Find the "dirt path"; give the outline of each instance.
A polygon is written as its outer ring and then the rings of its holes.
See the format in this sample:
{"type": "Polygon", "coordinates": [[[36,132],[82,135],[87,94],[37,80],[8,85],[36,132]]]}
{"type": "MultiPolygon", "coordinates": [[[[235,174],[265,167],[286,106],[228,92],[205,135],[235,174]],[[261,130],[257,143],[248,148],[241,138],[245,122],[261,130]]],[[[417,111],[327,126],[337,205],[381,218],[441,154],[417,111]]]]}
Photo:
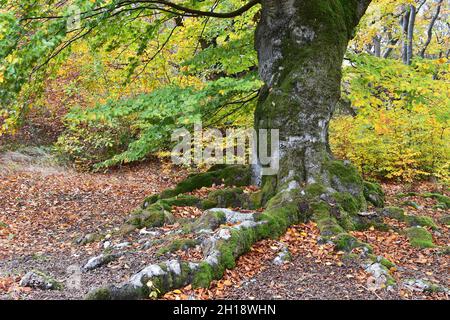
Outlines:
{"type": "Polygon", "coordinates": [[[94,270],[83,277],[83,290],[63,291],[46,291],[36,290],[23,292],[17,285],[17,281],[27,271],[36,269],[51,273],[56,279],[63,280],[67,277],[69,265],[81,266],[91,257],[104,249],[101,243],[95,243],[84,246],[76,245],[75,240],[86,234],[100,231],[106,234],[120,225],[133,209],[140,205],[145,197],[171,186],[184,177],[184,173],[156,161],[152,161],[111,171],[107,173],[82,173],[48,164],[27,155],[8,153],[0,158],[0,298],[50,298],[54,299],[81,298],[88,290],[110,281],[119,282],[150,261],[151,257],[141,257],[130,247],[127,254],[106,269],[94,270]]]}
{"type": "Polygon", "coordinates": [[[294,300],[326,300],[330,299],[335,300],[360,299],[364,300],[373,299],[401,299],[397,292],[390,292],[385,290],[378,292],[370,291],[363,282],[354,279],[358,275],[359,265],[355,264],[344,266],[329,265],[316,263],[313,259],[298,256],[293,259],[292,263],[281,267],[271,268],[267,269],[238,288],[234,287],[229,290],[224,298],[227,299],[258,299],[269,300],[273,299],[294,300]]]}

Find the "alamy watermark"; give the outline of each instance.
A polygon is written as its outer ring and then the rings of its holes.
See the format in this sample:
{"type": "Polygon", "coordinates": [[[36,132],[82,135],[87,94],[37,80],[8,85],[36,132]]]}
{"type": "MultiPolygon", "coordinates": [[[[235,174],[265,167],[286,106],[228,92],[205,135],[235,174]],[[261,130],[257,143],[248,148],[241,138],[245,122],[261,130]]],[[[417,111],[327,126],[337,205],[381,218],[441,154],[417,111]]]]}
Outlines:
{"type": "Polygon", "coordinates": [[[77,290],[81,289],[81,284],[82,270],[80,266],[78,265],[70,265],[66,270],[67,275],[66,282],[66,288],[70,290],[77,290]]]}
{"type": "Polygon", "coordinates": [[[279,129],[259,129],[258,132],[254,129],[228,129],[224,132],[218,129],[203,129],[202,123],[196,123],[194,127],[193,133],[184,128],[177,129],[172,134],[172,142],[177,142],[176,146],[172,150],[171,157],[174,164],[192,165],[211,164],[250,164],[260,168],[259,175],[277,175],[279,168],[279,129]]]}

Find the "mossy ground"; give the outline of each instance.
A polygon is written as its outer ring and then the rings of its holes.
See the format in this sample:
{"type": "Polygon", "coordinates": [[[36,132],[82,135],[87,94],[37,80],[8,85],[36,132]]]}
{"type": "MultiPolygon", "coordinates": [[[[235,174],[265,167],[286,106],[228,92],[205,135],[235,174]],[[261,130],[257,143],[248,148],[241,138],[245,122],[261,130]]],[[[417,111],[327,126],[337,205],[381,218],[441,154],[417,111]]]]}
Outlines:
{"type": "Polygon", "coordinates": [[[419,248],[431,248],[435,247],[431,233],[428,232],[425,228],[421,227],[412,227],[405,230],[406,234],[410,242],[411,246],[419,248]]]}
{"type": "Polygon", "coordinates": [[[159,255],[163,255],[169,253],[175,252],[179,250],[186,250],[190,248],[192,248],[198,245],[199,241],[194,239],[184,238],[180,239],[177,239],[170,242],[170,244],[159,249],[157,253],[159,255]]]}

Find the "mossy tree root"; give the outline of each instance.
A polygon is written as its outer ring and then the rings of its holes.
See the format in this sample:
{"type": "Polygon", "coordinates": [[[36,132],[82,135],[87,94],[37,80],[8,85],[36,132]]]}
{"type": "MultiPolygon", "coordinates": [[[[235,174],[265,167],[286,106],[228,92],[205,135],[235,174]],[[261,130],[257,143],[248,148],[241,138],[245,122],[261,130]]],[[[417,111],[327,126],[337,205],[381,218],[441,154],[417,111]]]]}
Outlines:
{"type": "Polygon", "coordinates": [[[195,206],[201,209],[207,209],[219,207],[241,207],[251,209],[257,208],[260,204],[255,201],[239,187],[246,186],[251,184],[251,170],[249,166],[233,165],[231,166],[215,166],[207,172],[192,175],[172,189],[168,189],[159,194],[156,194],[146,198],[141,207],[137,208],[130,216],[121,228],[120,233],[128,233],[138,228],[145,228],[160,227],[167,223],[174,223],[174,218],[170,211],[173,206],[195,206]],[[209,195],[207,199],[200,199],[196,197],[182,194],[204,187],[209,187],[215,184],[223,184],[227,186],[232,186],[232,188],[214,191],[209,195]]]}
{"type": "Polygon", "coordinates": [[[215,184],[216,185],[224,184],[226,186],[232,186],[239,187],[246,186],[251,184],[251,170],[249,166],[237,165],[231,165],[229,166],[213,167],[210,171],[202,173],[190,175],[187,179],[179,183],[172,189],[165,189],[162,193],[151,196],[145,199],[143,206],[145,208],[161,199],[172,198],[184,193],[190,192],[203,187],[210,187],[215,184]]]}
{"type": "MultiPolygon", "coordinates": [[[[349,193],[340,193],[335,190],[331,190],[319,184],[313,184],[303,188],[296,187],[292,188],[288,186],[280,191],[267,202],[265,212],[246,215],[226,209],[214,209],[208,210],[197,221],[193,223],[189,231],[198,234],[212,234],[201,243],[205,258],[200,262],[183,262],[172,260],[147,267],[131,277],[129,281],[119,286],[110,286],[97,289],[88,294],[87,299],[139,299],[161,295],[168,291],[182,287],[190,283],[195,287],[208,287],[212,280],[221,278],[225,270],[234,268],[237,258],[248,251],[255,242],[265,238],[276,238],[282,235],[292,225],[308,221],[312,219],[316,221],[324,238],[335,243],[338,250],[350,251],[354,248],[361,247],[367,248],[366,252],[371,253],[370,247],[348,234],[346,230],[357,228],[357,224],[363,219],[357,215],[357,211],[366,204],[360,198],[354,197],[349,193]],[[223,225],[228,222],[233,223],[232,227],[223,225]]],[[[174,198],[158,200],[147,209],[154,205],[161,205],[165,201],[172,202],[174,198]]],[[[366,220],[362,225],[369,225],[366,220]]]]}
{"type": "MultiPolygon", "coordinates": [[[[221,278],[225,270],[233,268],[238,257],[248,251],[254,243],[264,238],[280,236],[291,224],[300,222],[299,210],[294,206],[289,206],[285,208],[269,210],[262,214],[247,215],[247,219],[232,226],[225,226],[217,229],[201,243],[205,258],[200,262],[182,262],[175,260],[171,260],[158,264],[150,265],[131,277],[129,281],[119,286],[112,285],[94,290],[87,295],[85,299],[142,299],[151,296],[155,297],[174,289],[182,287],[190,283],[195,287],[208,287],[212,280],[221,278]]],[[[227,221],[235,221],[240,214],[236,212],[234,217],[231,212],[219,214],[219,210],[211,211],[219,217],[226,217],[227,221]]],[[[203,233],[204,228],[198,231],[203,233]]]]}

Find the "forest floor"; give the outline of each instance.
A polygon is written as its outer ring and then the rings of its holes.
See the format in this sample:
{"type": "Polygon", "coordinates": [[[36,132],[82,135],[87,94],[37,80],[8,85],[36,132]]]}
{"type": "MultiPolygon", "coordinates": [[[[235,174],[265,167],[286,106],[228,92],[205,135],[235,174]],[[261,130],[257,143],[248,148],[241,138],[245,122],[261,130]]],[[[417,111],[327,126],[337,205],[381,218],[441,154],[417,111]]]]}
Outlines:
{"type": "MultiPolygon", "coordinates": [[[[103,173],[82,173],[60,167],[36,154],[9,152],[0,155],[0,299],[81,299],[90,290],[106,284],[123,282],[147,265],[172,258],[194,261],[202,258],[199,246],[183,251],[160,253],[160,249],[180,236],[177,223],[152,230],[139,230],[126,236],[111,236],[134,208],[138,207],[146,196],[170,187],[188,175],[185,171],[155,160],[131,166],[126,166],[103,173]],[[81,287],[58,290],[44,290],[21,287],[18,283],[26,272],[39,269],[64,283],[70,275],[71,268],[85,265],[89,259],[102,253],[108,247],[121,252],[120,257],[98,268],[81,273],[81,287]],[[100,231],[106,236],[100,241],[79,245],[76,240],[87,234],[100,231]]],[[[253,246],[250,252],[238,258],[236,269],[227,270],[222,280],[213,282],[209,289],[194,289],[189,286],[164,294],[164,299],[448,299],[448,292],[427,292],[408,284],[408,279],[428,281],[449,288],[449,256],[441,253],[442,248],[450,245],[448,226],[439,223],[439,230],[433,231],[433,240],[439,247],[427,249],[413,248],[400,230],[407,227],[396,221],[387,221],[394,229],[384,232],[371,229],[363,232],[353,232],[354,236],[370,244],[375,254],[384,256],[397,265],[390,270],[398,284],[391,290],[373,287],[371,275],[352,260],[346,260],[343,252],[336,251],[332,244],[320,244],[317,226],[313,222],[292,226],[280,239],[260,241],[253,246]],[[272,262],[282,248],[286,246],[290,249],[293,259],[278,266],[272,262]]],[[[384,184],[388,205],[402,206],[409,215],[428,215],[436,221],[449,212],[434,207],[436,201],[430,198],[417,197],[397,198],[397,194],[408,191],[424,192],[437,189],[435,184],[421,183],[410,186],[395,184],[384,184]],[[417,209],[403,204],[405,200],[415,201],[417,209]]],[[[172,213],[179,217],[198,217],[202,212],[198,208],[174,208],[172,213]]],[[[200,190],[196,195],[206,194],[209,190],[200,190]]]]}

